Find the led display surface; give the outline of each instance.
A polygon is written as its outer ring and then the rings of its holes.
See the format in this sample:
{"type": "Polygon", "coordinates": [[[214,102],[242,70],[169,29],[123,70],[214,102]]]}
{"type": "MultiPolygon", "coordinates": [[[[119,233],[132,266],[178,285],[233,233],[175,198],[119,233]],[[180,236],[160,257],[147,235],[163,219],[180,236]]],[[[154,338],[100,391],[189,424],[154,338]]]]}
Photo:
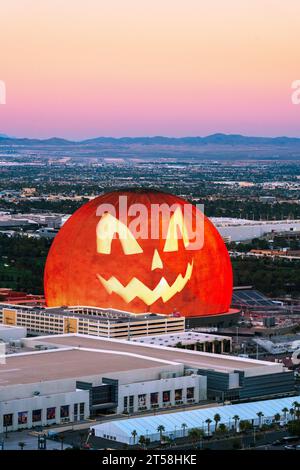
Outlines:
{"type": "Polygon", "coordinates": [[[73,214],[60,230],[53,243],[47,259],[44,280],[47,306],[73,306],[77,305],[119,309],[135,313],[149,312],[167,314],[178,314],[188,317],[226,313],[229,309],[232,293],[232,272],[230,260],[225,244],[214,226],[199,210],[182,199],[170,194],[147,191],[127,191],[109,193],[96,198],[83,206],[73,214]],[[125,221],[121,206],[125,200],[127,209],[125,221]],[[170,209],[168,214],[164,213],[163,207],[170,209]]]}

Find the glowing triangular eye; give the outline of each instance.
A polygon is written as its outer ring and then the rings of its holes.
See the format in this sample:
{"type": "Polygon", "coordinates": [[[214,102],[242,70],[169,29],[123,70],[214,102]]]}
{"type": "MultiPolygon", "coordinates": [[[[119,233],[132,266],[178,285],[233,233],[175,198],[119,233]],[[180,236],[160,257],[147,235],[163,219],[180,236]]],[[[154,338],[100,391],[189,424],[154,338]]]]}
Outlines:
{"type": "Polygon", "coordinates": [[[123,249],[123,250],[126,255],[142,253],[143,251],[139,244],[127,226],[110,214],[106,212],[102,217],[98,224],[96,229],[97,245],[97,252],[103,254],[111,254],[111,246],[112,240],[117,233],[123,249]]]}
{"type": "Polygon", "coordinates": [[[169,225],[166,238],[165,246],[163,251],[166,252],[178,251],[178,230],[180,231],[185,248],[189,245],[189,239],[188,232],[186,227],[181,209],[177,207],[173,215],[171,216],[169,225]]]}

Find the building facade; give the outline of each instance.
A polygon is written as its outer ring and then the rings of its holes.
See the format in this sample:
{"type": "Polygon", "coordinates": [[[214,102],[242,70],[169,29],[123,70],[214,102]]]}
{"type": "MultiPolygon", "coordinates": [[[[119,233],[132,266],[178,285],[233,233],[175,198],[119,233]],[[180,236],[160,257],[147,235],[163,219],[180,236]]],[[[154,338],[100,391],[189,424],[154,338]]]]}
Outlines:
{"type": "Polygon", "coordinates": [[[180,332],[184,331],[185,325],[185,318],[151,314],[139,315],[133,316],[126,312],[89,307],[51,308],[39,308],[35,307],[0,303],[0,323],[7,325],[25,327],[30,333],[37,334],[43,333],[52,334],[75,333],[110,338],[129,339],[135,337],[180,332]]]}

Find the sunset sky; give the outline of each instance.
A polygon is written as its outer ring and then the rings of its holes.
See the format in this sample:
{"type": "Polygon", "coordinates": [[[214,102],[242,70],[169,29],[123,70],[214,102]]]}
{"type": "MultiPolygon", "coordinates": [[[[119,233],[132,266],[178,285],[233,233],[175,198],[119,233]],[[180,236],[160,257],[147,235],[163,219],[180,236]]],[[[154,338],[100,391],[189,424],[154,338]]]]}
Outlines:
{"type": "Polygon", "coordinates": [[[291,83],[300,77],[300,0],[31,0],[2,0],[0,10],[0,80],[5,82],[7,90],[7,105],[0,105],[0,132],[15,136],[44,137],[58,136],[77,139],[99,136],[123,136],[166,135],[170,136],[205,135],[218,132],[273,136],[278,135],[300,136],[300,106],[293,105],[291,99],[291,83]]]}

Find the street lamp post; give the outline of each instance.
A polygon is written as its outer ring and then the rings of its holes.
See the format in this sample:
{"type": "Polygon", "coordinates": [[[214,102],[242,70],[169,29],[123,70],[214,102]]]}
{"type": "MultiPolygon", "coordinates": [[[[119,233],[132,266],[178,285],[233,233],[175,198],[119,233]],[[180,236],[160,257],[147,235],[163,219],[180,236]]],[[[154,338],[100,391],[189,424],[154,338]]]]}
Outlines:
{"type": "Polygon", "coordinates": [[[239,345],[239,337],[238,332],[239,328],[237,325],[236,330],[236,345],[237,353],[238,355],[239,345]]]}

